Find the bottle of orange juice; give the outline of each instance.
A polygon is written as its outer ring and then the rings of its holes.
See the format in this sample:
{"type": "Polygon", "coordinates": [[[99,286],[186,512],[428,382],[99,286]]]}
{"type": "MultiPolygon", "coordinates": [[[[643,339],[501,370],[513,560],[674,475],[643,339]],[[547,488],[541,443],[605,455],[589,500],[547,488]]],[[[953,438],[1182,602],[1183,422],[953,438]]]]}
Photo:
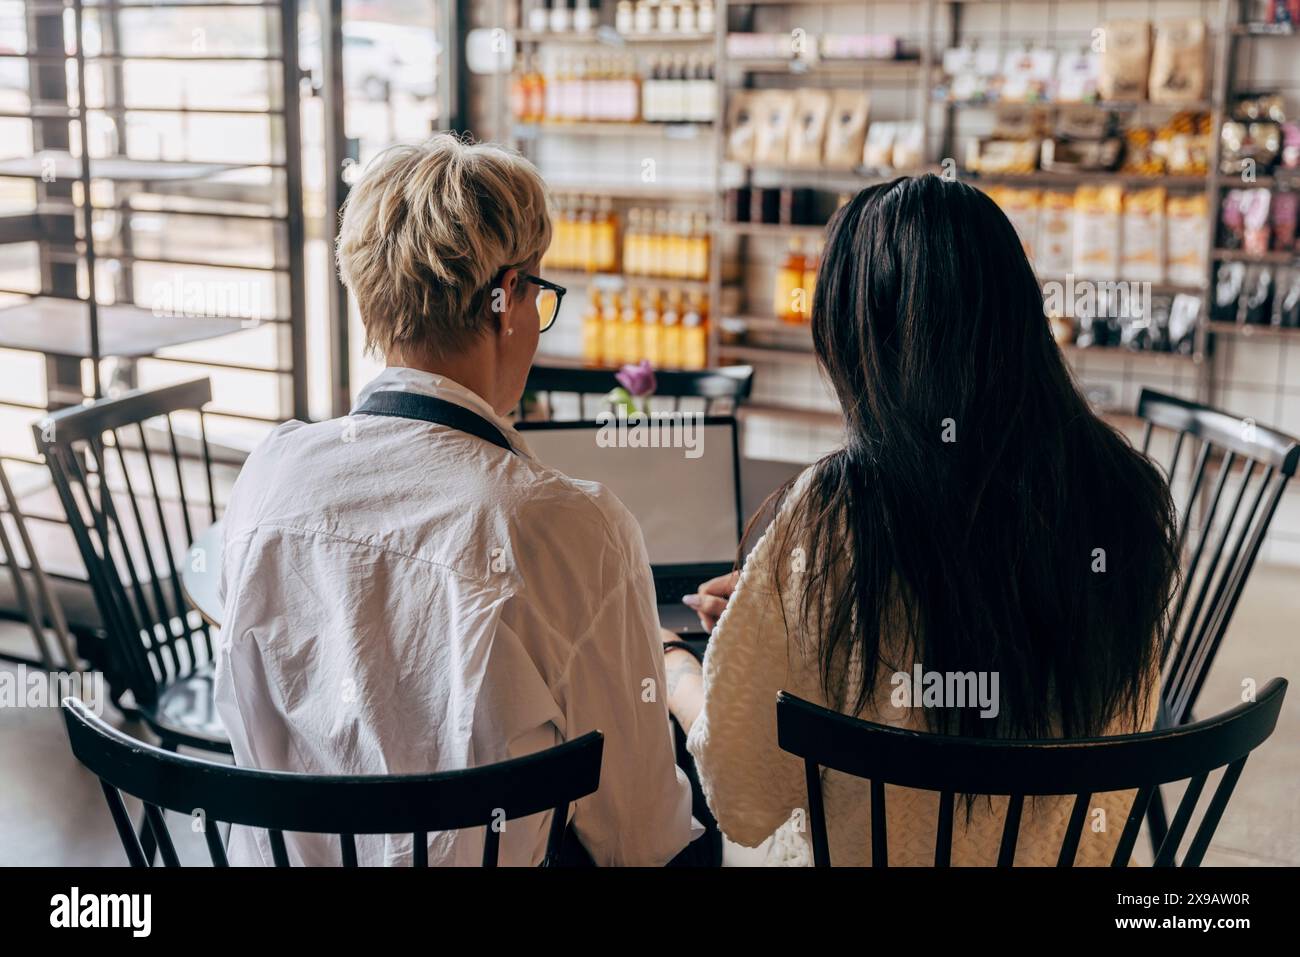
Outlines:
{"type": "Polygon", "coordinates": [[[647,231],[650,233],[647,245],[646,267],[645,271],[647,275],[662,277],[669,275],[669,213],[664,210],[659,210],[654,213],[653,226],[647,231]]]}
{"type": "Polygon", "coordinates": [[[600,272],[617,272],[617,220],[612,207],[612,200],[608,197],[601,197],[593,226],[594,232],[594,269],[600,272]]]}
{"type": "Polygon", "coordinates": [[[642,251],[643,238],[642,233],[642,214],[639,208],[631,208],[627,214],[627,221],[623,236],[623,271],[625,275],[637,275],[641,273],[642,251]]]}
{"type": "Polygon", "coordinates": [[[588,273],[596,272],[596,237],[595,215],[589,200],[585,199],[580,200],[580,205],[575,227],[576,268],[588,273]]]}
{"type": "Polygon", "coordinates": [[[815,293],[817,274],[819,266],[820,248],[815,248],[805,261],[802,284],[804,308],[803,321],[811,321],[813,298],[815,293]]]}
{"type": "Polygon", "coordinates": [[[628,293],[622,312],[621,329],[619,339],[620,346],[619,359],[623,364],[636,363],[641,359],[642,341],[641,306],[640,290],[632,289],[628,293]]]}
{"type": "Polygon", "coordinates": [[[690,370],[704,369],[707,364],[707,343],[708,335],[702,303],[704,297],[699,293],[694,293],[682,318],[681,366],[690,370]]]}
{"type": "Polygon", "coordinates": [[[705,214],[697,213],[692,219],[688,276],[692,279],[699,280],[707,280],[710,262],[710,242],[705,214]]]}
{"type": "Polygon", "coordinates": [[[601,364],[603,356],[603,319],[600,289],[593,285],[589,287],[587,308],[583,316],[582,327],[582,354],[584,362],[590,365],[597,366],[601,364]]]}
{"type": "Polygon", "coordinates": [[[660,321],[662,309],[662,296],[658,290],[650,290],[645,296],[642,312],[642,358],[646,359],[656,368],[663,366],[663,328],[660,321]]]}
{"type": "Polygon", "coordinates": [[[617,363],[621,356],[621,320],[623,308],[621,294],[615,291],[606,295],[602,321],[602,363],[611,366],[617,363]]]}
{"type": "Polygon", "coordinates": [[[682,368],[683,329],[681,324],[682,304],[681,290],[673,289],[668,293],[667,302],[660,316],[661,334],[661,349],[662,363],[665,368],[682,368]]]}
{"type": "Polygon", "coordinates": [[[805,258],[802,251],[802,241],[796,237],[791,240],[785,260],[777,271],[773,302],[775,315],[783,321],[796,324],[803,321],[805,313],[803,281],[805,268],[805,258]]]}

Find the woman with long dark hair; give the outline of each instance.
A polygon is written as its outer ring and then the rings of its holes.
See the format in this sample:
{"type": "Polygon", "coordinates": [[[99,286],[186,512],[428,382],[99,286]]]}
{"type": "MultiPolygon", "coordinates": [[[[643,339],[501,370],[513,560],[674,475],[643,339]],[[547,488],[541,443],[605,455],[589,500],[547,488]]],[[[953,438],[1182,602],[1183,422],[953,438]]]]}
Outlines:
{"type": "MultiPolygon", "coordinates": [[[[845,445],[812,466],[770,503],[776,516],[736,578],[707,582],[691,600],[713,631],[702,672],[685,652],[668,650],[670,707],[685,726],[706,795],[724,833],[741,844],[756,846],[779,829],[777,852],[797,859],[806,853],[796,812],[807,804],[802,763],[777,747],[774,698],[781,688],[848,714],[896,726],[988,738],[1080,737],[1150,728],[1156,707],[1161,628],[1177,568],[1173,510],[1165,480],[1125,439],[1093,413],[1075,385],[1049,331],[1038,283],[1011,224],[989,197],[969,186],[930,175],[863,189],[830,223],[812,310],[812,333],[818,361],[843,407],[845,445]],[[964,702],[946,693],[973,674],[964,702]]],[[[822,772],[832,860],[864,865],[871,859],[868,783],[833,772],[822,772]]],[[[891,864],[932,862],[937,794],[890,788],[891,864]]],[[[1053,864],[1073,799],[1039,799],[1026,809],[1017,864],[1053,864]]],[[[973,800],[953,842],[953,863],[993,863],[1006,800],[973,800]]],[[[1108,858],[1124,825],[1125,795],[1097,795],[1077,861],[1097,864],[1108,858]]]]}

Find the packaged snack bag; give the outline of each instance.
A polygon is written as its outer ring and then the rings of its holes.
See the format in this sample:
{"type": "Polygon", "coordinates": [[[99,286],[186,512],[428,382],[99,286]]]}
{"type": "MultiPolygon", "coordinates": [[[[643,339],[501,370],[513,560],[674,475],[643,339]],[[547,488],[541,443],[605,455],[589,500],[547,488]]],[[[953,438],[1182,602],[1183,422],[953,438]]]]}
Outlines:
{"type": "Polygon", "coordinates": [[[756,127],[753,165],[784,165],[787,161],[788,155],[787,151],[795,109],[795,97],[793,91],[767,90],[758,94],[754,110],[756,115],[756,127]]]}
{"type": "Polygon", "coordinates": [[[738,91],[732,95],[728,103],[727,124],[726,157],[729,161],[749,165],[753,162],[756,132],[755,95],[750,91],[738,91]]]}
{"type": "Polygon", "coordinates": [[[1158,103],[1182,103],[1200,100],[1205,96],[1206,74],[1206,33],[1204,20],[1198,18],[1162,20],[1156,24],[1155,45],[1149,81],[1150,101],[1158,103]]]}
{"type": "Polygon", "coordinates": [[[1165,215],[1166,193],[1163,188],[1156,187],[1127,193],[1124,197],[1121,248],[1121,275],[1126,280],[1148,281],[1155,283],[1163,282],[1165,273],[1165,215]]]}
{"type": "Polygon", "coordinates": [[[1137,101],[1146,99],[1150,59],[1150,23],[1144,20],[1115,20],[1102,25],[1104,49],[1101,53],[1101,69],[1099,85],[1100,96],[1104,100],[1137,101]]]}
{"type": "Polygon", "coordinates": [[[1206,258],[1208,251],[1208,199],[1204,193],[1184,196],[1171,196],[1166,203],[1166,278],[1171,283],[1187,285],[1201,285],[1206,275],[1206,258]]]}
{"type": "Polygon", "coordinates": [[[831,95],[828,91],[819,89],[803,89],[798,92],[795,99],[794,120],[791,126],[788,147],[788,164],[795,166],[816,166],[821,164],[823,148],[831,106],[831,95]]]}
{"type": "Polygon", "coordinates": [[[861,161],[867,130],[870,102],[868,94],[864,91],[844,89],[833,91],[824,152],[824,165],[831,169],[852,169],[861,161]]]}
{"type": "Polygon", "coordinates": [[[1118,185],[1085,185],[1078,188],[1075,195],[1074,236],[1074,273],[1077,277],[1091,279],[1118,279],[1120,262],[1121,220],[1123,201],[1123,191],[1118,185]]]}
{"type": "Polygon", "coordinates": [[[1034,242],[1035,268],[1041,278],[1063,278],[1073,268],[1073,217],[1074,195],[1068,192],[1048,190],[1042,192],[1036,233],[1034,242]]]}

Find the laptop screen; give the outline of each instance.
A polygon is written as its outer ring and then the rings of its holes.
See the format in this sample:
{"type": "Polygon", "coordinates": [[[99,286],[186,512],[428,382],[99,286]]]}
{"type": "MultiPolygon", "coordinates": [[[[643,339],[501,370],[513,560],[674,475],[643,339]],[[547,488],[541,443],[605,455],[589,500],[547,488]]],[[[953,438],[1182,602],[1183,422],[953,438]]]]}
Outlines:
{"type": "Polygon", "coordinates": [[[558,422],[520,423],[519,431],[540,462],[574,478],[597,481],[614,493],[627,507],[642,529],[650,561],[653,566],[713,562],[731,563],[735,558],[739,533],[739,515],[735,420],[721,416],[672,425],[660,425],[655,433],[634,434],[626,423],[558,422]]]}

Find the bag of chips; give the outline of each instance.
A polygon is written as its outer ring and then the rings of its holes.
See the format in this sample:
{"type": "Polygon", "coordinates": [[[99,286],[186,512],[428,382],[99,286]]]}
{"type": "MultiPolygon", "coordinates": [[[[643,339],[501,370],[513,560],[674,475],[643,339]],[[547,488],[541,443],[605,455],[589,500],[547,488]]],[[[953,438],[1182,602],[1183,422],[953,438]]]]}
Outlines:
{"type": "Polygon", "coordinates": [[[1166,19],[1157,23],[1149,84],[1149,98],[1154,103],[1182,103],[1202,100],[1205,94],[1206,72],[1206,33],[1204,20],[1198,19],[1166,19]]]}
{"type": "Polygon", "coordinates": [[[1175,284],[1202,285],[1206,274],[1206,257],[1208,249],[1208,197],[1203,193],[1184,196],[1171,196],[1166,203],[1166,276],[1168,281],[1175,284]]]}
{"type": "Polygon", "coordinates": [[[863,166],[873,170],[886,169],[892,166],[893,146],[898,124],[894,122],[876,121],[869,126],[865,140],[863,156],[863,166]]]}
{"type": "Polygon", "coordinates": [[[1121,249],[1121,273],[1124,279],[1158,283],[1164,281],[1165,267],[1164,249],[1166,192],[1161,186],[1127,193],[1124,197],[1121,249]]]}
{"type": "Polygon", "coordinates": [[[1076,190],[1074,208],[1073,272],[1080,278],[1095,279],[1115,279],[1118,275],[1120,263],[1119,255],[1123,201],[1123,189],[1116,185],[1083,185],[1076,190]]]}
{"type": "Polygon", "coordinates": [[[1137,101],[1146,99],[1150,60],[1150,23],[1144,20],[1115,20],[1102,25],[1104,48],[1101,54],[1099,92],[1103,100],[1137,101]]]}
{"type": "Polygon", "coordinates": [[[755,100],[756,127],[753,165],[784,165],[787,161],[787,151],[795,109],[795,97],[793,91],[775,90],[766,90],[759,93],[755,100]]]}
{"type": "Polygon", "coordinates": [[[756,118],[754,108],[754,94],[749,91],[739,91],[732,95],[728,104],[727,119],[726,157],[728,161],[749,165],[753,162],[756,132],[756,118]]]}
{"type": "Polygon", "coordinates": [[[1073,262],[1073,213],[1074,197],[1070,192],[1048,190],[1041,194],[1038,220],[1034,243],[1035,267],[1040,277],[1063,277],[1072,270],[1073,262]]]}
{"type": "Polygon", "coordinates": [[[824,165],[831,169],[852,169],[861,162],[868,124],[870,100],[865,91],[842,89],[833,92],[824,153],[824,165]]]}
{"type": "Polygon", "coordinates": [[[819,89],[802,89],[796,94],[793,122],[790,129],[787,162],[793,166],[818,166],[821,162],[831,104],[831,96],[828,91],[819,89]]]}

